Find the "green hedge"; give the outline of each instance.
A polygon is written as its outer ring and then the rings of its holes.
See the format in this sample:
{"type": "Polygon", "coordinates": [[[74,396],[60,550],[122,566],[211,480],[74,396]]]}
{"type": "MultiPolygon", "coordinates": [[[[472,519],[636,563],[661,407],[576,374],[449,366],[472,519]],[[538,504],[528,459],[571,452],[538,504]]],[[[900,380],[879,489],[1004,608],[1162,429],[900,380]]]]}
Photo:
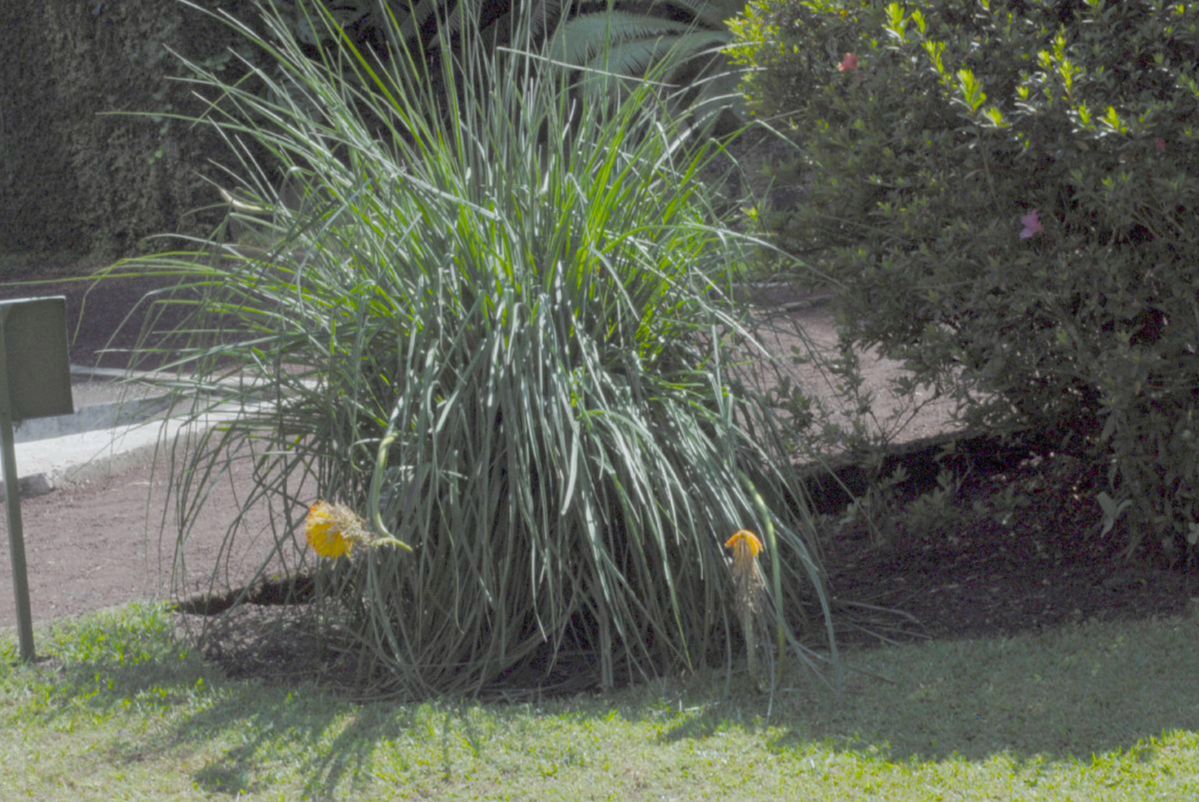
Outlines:
{"type": "MultiPolygon", "coordinates": [[[[215,70],[237,68],[236,59],[227,51],[235,42],[217,22],[176,0],[46,3],[39,0],[8,0],[0,4],[0,30],[7,32],[5,58],[0,59],[0,252],[90,253],[104,257],[128,255],[144,248],[143,238],[168,232],[201,236],[210,232],[226,214],[216,190],[205,179],[227,184],[229,179],[211,160],[225,156],[225,146],[209,127],[192,125],[171,115],[199,116],[207,109],[190,84],[170,79],[186,72],[180,57],[215,70]]],[[[246,0],[225,0],[202,4],[243,16],[249,9],[246,0]]]]}
{"type": "Polygon", "coordinates": [[[970,421],[991,426],[1034,426],[1060,430],[1064,443],[1106,469],[1107,488],[1099,497],[1110,523],[1119,518],[1129,525],[1132,549],[1147,535],[1169,553],[1199,542],[1199,454],[1195,403],[1199,389],[1199,4],[1156,2],[950,0],[907,3],[758,0],[735,23],[737,61],[752,68],[745,86],[755,112],[784,132],[796,144],[794,160],[778,166],[776,178],[801,187],[803,201],[766,218],[782,245],[846,283],[842,307],[847,333],[861,346],[877,345],[962,402],[970,421]]]}

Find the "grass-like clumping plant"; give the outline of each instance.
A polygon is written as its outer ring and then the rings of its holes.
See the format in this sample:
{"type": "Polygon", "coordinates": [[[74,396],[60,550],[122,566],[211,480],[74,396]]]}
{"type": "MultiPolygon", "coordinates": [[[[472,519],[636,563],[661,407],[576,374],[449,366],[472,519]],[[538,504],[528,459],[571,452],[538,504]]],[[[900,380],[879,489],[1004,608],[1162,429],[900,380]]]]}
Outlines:
{"type": "MultiPolygon", "coordinates": [[[[461,17],[454,52],[432,71],[417,58],[395,53],[386,66],[342,36],[307,51],[290,34],[291,24],[268,6],[255,26],[227,19],[257,51],[240,79],[227,80],[192,64],[190,81],[214,103],[203,123],[218,127],[236,157],[226,190],[258,247],[207,241],[185,251],[137,259],[116,270],[180,276],[172,302],[191,305],[190,319],[167,340],[143,350],[172,349],[175,380],[197,416],[233,402],[233,418],[177,451],[173,467],[183,550],[208,488],[233,460],[252,460],[257,484],[243,495],[243,510],[270,505],[272,546],[260,572],[315,573],[326,602],[314,606],[371,688],[408,695],[480,691],[512,677],[541,683],[568,673],[571,686],[600,685],[713,663],[731,665],[743,643],[724,540],[742,528],[764,533],[765,621],[775,656],[784,648],[810,658],[794,628],[813,614],[825,624],[803,637],[832,638],[817,556],[805,535],[802,500],[767,402],[738,377],[732,346],[753,348],[752,334],[724,298],[744,241],[722,225],[711,190],[696,177],[717,150],[698,121],[671,117],[651,81],[618,93],[536,54],[515,23],[510,47],[490,49],[461,17]],[[353,521],[350,535],[334,531],[334,519],[353,521]],[[326,557],[305,548],[304,517],[311,541],[326,557]]],[[[246,534],[236,525],[226,536],[229,554],[246,534]]],[[[309,7],[314,25],[331,24],[317,5],[309,7]]]]}

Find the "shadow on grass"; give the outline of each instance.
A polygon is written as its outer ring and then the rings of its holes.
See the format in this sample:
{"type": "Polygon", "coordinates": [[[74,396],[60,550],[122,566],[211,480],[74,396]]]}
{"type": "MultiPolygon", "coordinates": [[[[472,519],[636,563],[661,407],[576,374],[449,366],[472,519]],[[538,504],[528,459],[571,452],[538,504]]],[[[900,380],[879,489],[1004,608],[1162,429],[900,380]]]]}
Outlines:
{"type": "Polygon", "coordinates": [[[660,681],[614,693],[546,700],[533,705],[443,701],[423,704],[353,703],[313,686],[286,688],[226,679],[171,640],[165,612],[84,624],[62,639],[58,664],[36,669],[42,690],[26,695],[24,715],[51,722],[81,708],[102,719],[135,708],[163,714],[152,743],[141,737],[112,746],[116,761],[143,759],[148,753],[204,752],[203,764],[190,778],[209,794],[266,791],[278,772],[298,777],[308,793],[321,798],[378,778],[380,764],[402,781],[454,782],[486,763],[500,775],[514,756],[541,751],[564,765],[589,756],[573,754],[581,740],[639,750],[688,741],[717,747],[726,733],[741,732],[779,755],[800,754],[814,746],[904,762],[941,761],[955,756],[976,761],[1002,754],[1020,762],[1038,759],[1084,762],[1173,730],[1199,731],[1199,685],[1193,681],[1193,667],[1199,663],[1199,621],[1181,619],[1082,625],[1001,640],[939,642],[856,652],[847,657],[850,671],[845,694],[837,701],[811,678],[797,675],[770,699],[744,688],[743,678],[710,674],[685,681],[660,681]]]}
{"type": "Polygon", "coordinates": [[[270,776],[262,771],[264,764],[280,763],[302,778],[306,792],[319,798],[331,796],[338,787],[367,775],[378,743],[393,740],[428,724],[419,710],[399,706],[383,713],[331,699],[259,688],[242,687],[204,710],[184,717],[175,723],[168,741],[171,746],[228,741],[230,733],[241,733],[240,742],[213,758],[192,777],[201,790],[211,793],[255,793],[269,790],[270,776]]]}
{"type": "MultiPolygon", "coordinates": [[[[1093,756],[1129,748],[1141,741],[1175,730],[1199,732],[1199,685],[1193,681],[1193,666],[1199,664],[1199,620],[1157,619],[1125,622],[1087,623],[1044,632],[999,639],[947,641],[859,651],[848,655],[849,677],[841,699],[835,699],[806,677],[778,690],[767,720],[765,705],[736,699],[701,707],[702,712],[680,719],[663,737],[667,740],[708,738],[751,710],[757,714],[750,726],[769,726],[769,747],[780,752],[819,742],[838,750],[871,751],[894,761],[934,761],[956,756],[974,761],[1005,754],[1015,758],[1090,761],[1093,756]]],[[[700,705],[699,697],[681,700],[680,707],[700,705]]]]}

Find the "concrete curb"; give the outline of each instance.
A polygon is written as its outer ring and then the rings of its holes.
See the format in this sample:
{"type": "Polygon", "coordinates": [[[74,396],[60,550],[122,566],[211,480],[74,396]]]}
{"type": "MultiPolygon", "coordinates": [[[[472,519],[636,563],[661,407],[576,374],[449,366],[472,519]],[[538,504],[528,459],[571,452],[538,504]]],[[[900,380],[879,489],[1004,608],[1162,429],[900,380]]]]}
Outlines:
{"type": "Polygon", "coordinates": [[[75,414],[28,420],[21,423],[15,428],[15,443],[20,444],[71,436],[82,432],[106,429],[114,429],[143,422],[160,416],[170,408],[171,400],[167,393],[103,403],[91,404],[78,408],[75,414]]]}
{"type": "Polygon", "coordinates": [[[60,486],[78,484],[106,477],[149,461],[159,446],[170,442],[186,425],[176,420],[160,420],[17,444],[16,451],[21,497],[33,497],[51,492],[60,486]]]}
{"type": "Polygon", "coordinates": [[[238,410],[236,406],[219,407],[195,420],[167,418],[172,402],[171,394],[155,388],[138,396],[135,389],[138,376],[117,370],[72,367],[72,375],[85,381],[111,382],[118,400],[86,404],[77,409],[76,415],[26,421],[21,425],[15,446],[21,497],[32,497],[47,494],[58,487],[84,483],[103,478],[149,462],[160,448],[169,447],[179,436],[198,431],[236,417],[238,410]]]}

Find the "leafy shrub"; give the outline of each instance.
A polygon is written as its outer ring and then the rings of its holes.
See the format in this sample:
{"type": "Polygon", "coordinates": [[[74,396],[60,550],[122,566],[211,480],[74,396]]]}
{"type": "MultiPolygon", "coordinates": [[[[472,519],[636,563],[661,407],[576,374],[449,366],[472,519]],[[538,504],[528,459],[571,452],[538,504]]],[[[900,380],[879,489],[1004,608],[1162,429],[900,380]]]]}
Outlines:
{"type": "MultiPolygon", "coordinates": [[[[195,441],[178,466],[183,546],[210,484],[235,460],[252,458],[258,483],[243,498],[245,508],[271,503],[272,571],[281,560],[292,575],[313,570],[301,528],[307,507],[317,496],[330,501],[309,513],[313,548],[322,549],[318,586],[336,594],[333,610],[366,678],[398,693],[473,692],[512,676],[545,680],[559,661],[571,660],[576,687],[732,659],[738,621],[723,539],[744,526],[765,534],[772,623],[779,643],[791,637],[788,622],[812,604],[827,613],[816,556],[804,535],[800,493],[765,403],[753,392],[733,393],[729,341],[751,335],[720,299],[720,284],[742,258],[738,239],[713,215],[709,189],[695,178],[715,146],[666,116],[649,86],[614,100],[604,86],[592,94],[569,83],[572,74],[533,54],[486,48],[468,26],[458,32],[460,59],[445,59],[434,77],[411,55],[383,73],[345,37],[310,57],[292,36],[288,19],[267,13],[267,37],[229,21],[274,61],[264,93],[197,71],[199,89],[219,99],[212,119],[240,154],[242,139],[255,142],[285,167],[292,204],[246,159],[229,170],[244,221],[274,245],[250,252],[208,241],[192,253],[158,255],[122,267],[183,276],[176,302],[196,304],[179,362],[184,397],[204,393],[194,415],[234,403],[233,420],[195,441]],[[391,535],[414,551],[370,547],[391,535]]],[[[228,533],[226,553],[237,552],[237,528],[228,533]]]]}
{"type": "Polygon", "coordinates": [[[1131,550],[1150,531],[1166,551],[1199,543],[1199,353],[1199,308],[1196,266],[1199,256],[1199,6],[1162,1],[1046,0],[911,2],[756,0],[735,24],[738,61],[755,68],[746,85],[755,110],[795,141],[795,159],[779,168],[779,178],[800,184],[804,200],[769,221],[783,246],[843,280],[842,317],[852,341],[906,361],[919,377],[958,399],[969,421],[994,426],[1034,426],[1060,432],[1063,446],[1093,459],[1107,470],[1109,504],[1130,514],[1131,550]]]}

